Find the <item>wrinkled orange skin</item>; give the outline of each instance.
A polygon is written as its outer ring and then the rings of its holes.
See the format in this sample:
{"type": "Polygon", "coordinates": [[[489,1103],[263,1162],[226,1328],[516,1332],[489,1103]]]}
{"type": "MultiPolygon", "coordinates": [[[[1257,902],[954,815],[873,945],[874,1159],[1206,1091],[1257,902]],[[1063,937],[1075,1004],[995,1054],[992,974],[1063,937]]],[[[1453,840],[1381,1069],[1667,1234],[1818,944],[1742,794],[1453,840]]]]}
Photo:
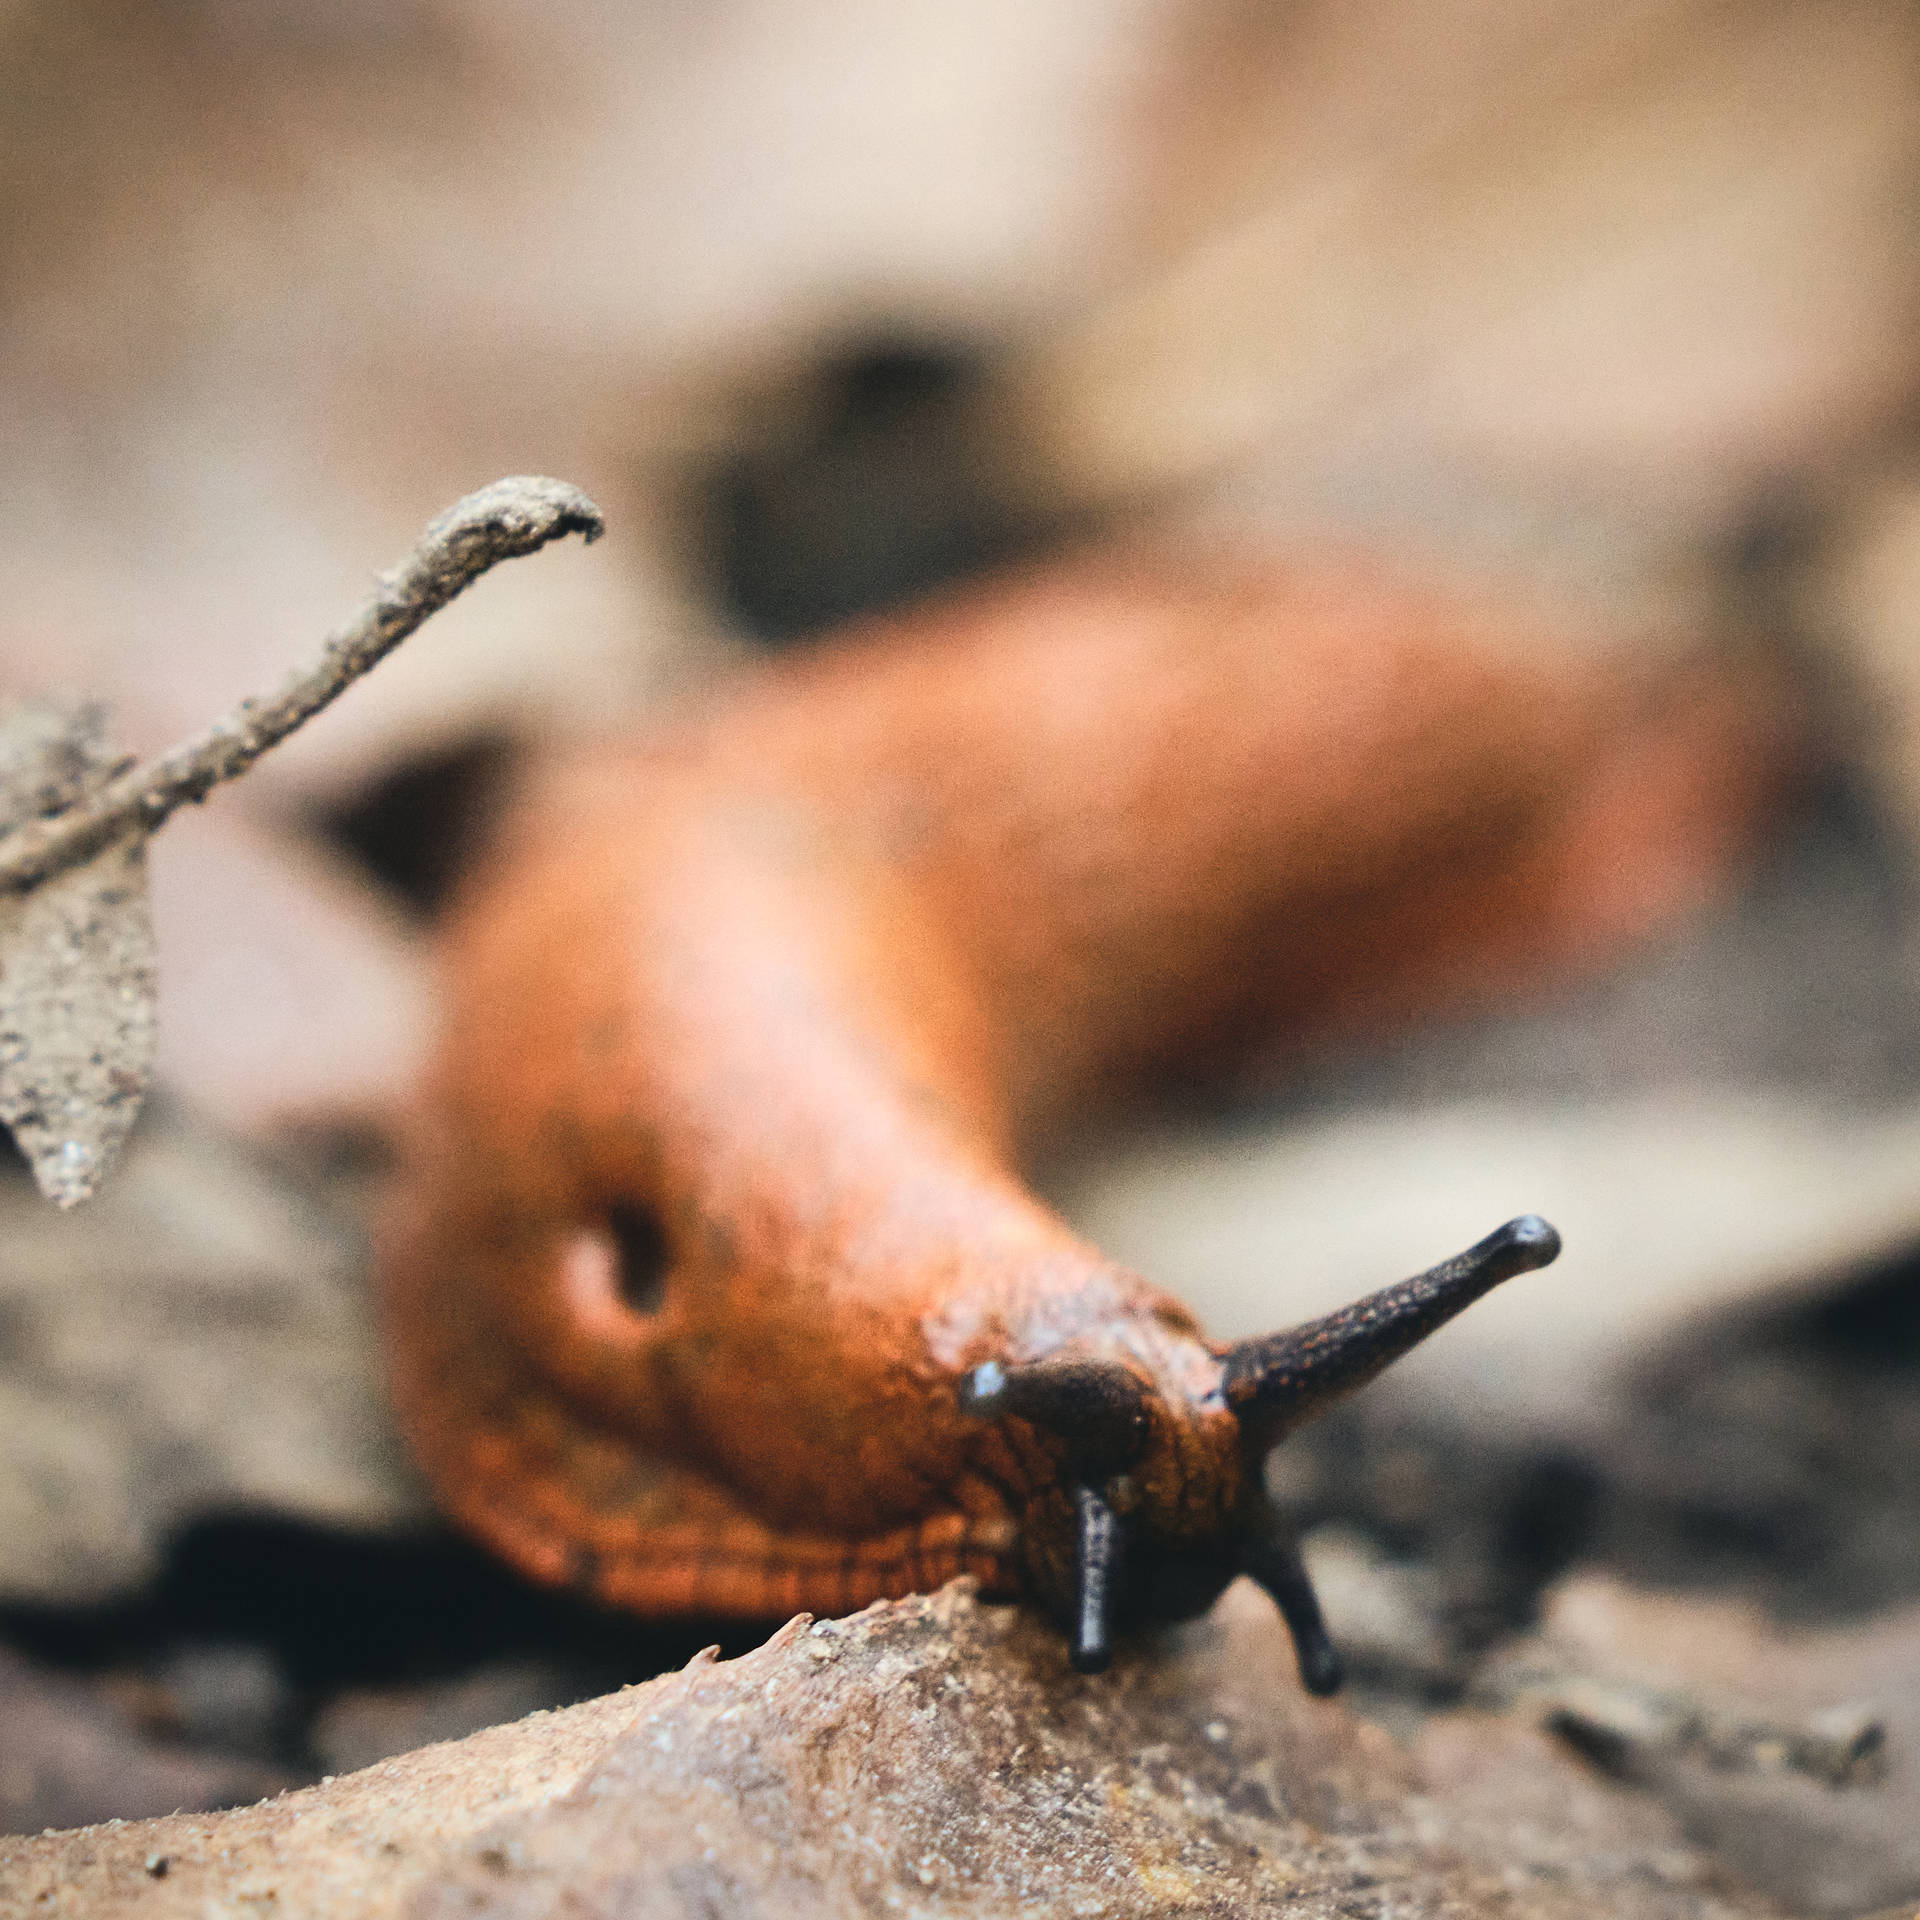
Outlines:
{"type": "Polygon", "coordinates": [[[1183,1306],[1110,1263],[1026,1192],[1015,1169],[1025,1143],[1100,1101],[1255,1031],[1308,1043],[1511,990],[1593,962],[1708,891],[1761,814],[1787,756],[1775,701],[1725,670],[1584,665],[1530,642],[1519,621],[1338,565],[1195,580],[1138,562],[1037,573],[749,678],[703,716],[646,744],[591,753],[545,776],[446,930],[447,1024],[382,1252],[396,1397],[407,1432],[453,1515],[526,1570],[647,1614],[836,1612],[972,1571],[993,1591],[1067,1594],[1072,1550],[1060,1444],[1015,1419],[988,1426],[959,1412],[957,1382],[976,1364],[1070,1351],[1120,1358],[1155,1384],[1154,1440],[1127,1496],[1147,1538],[1206,1546],[1226,1526],[1244,1471],[1214,1349],[1183,1306]],[[650,1209],[672,1249],[661,1302],[637,1312],[616,1291],[609,1207],[650,1209]]]}

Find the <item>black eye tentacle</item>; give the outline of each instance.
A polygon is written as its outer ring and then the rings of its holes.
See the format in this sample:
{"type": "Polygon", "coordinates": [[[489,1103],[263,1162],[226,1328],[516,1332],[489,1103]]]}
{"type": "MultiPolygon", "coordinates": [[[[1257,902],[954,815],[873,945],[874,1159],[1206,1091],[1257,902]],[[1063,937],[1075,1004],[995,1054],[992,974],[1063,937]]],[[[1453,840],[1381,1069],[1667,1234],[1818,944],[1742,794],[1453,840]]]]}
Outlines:
{"type": "Polygon", "coordinates": [[[973,1370],[961,1383],[959,1397],[962,1410],[983,1419],[1018,1416],[1064,1441],[1076,1470],[1091,1479],[1121,1472],[1139,1460],[1151,1435],[1151,1388],[1125,1367],[1113,1361],[1067,1359],[1008,1366],[991,1361],[973,1370]]]}
{"type": "Polygon", "coordinates": [[[1238,1546],[1239,1567],[1274,1599],[1293,1641],[1301,1681],[1308,1692],[1323,1698],[1339,1690],[1344,1680],[1343,1663],[1326,1630],[1319,1603],[1295,1535],[1263,1489],[1257,1487],[1242,1508],[1238,1546]]]}
{"type": "Polygon", "coordinates": [[[1074,1488],[1076,1529],[1075,1592],[1068,1653],[1072,1666],[1083,1674],[1103,1672],[1111,1662],[1110,1626],[1123,1575],[1124,1538],[1119,1520],[1102,1495],[1086,1484],[1074,1488]]]}
{"type": "Polygon", "coordinates": [[[1562,1249],[1558,1232],[1538,1216],[1526,1215],[1511,1221],[1470,1249],[1416,1277],[1379,1291],[1340,1311],[1281,1333],[1238,1343],[1226,1353],[1224,1396],[1241,1421],[1248,1459],[1258,1460],[1281,1438],[1337,1398],[1361,1386],[1503,1280],[1550,1264],[1562,1249]]]}

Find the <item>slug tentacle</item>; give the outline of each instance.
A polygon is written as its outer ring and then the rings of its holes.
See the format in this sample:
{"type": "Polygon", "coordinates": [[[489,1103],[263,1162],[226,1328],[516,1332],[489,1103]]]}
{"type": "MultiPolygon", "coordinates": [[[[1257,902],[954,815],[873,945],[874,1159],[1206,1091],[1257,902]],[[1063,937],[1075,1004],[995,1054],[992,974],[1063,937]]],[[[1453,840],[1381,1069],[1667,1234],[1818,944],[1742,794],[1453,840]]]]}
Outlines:
{"type": "Polygon", "coordinates": [[[1065,1444],[1069,1461],[1080,1471],[1093,1476],[1120,1472],[1140,1458],[1151,1438],[1151,1389],[1139,1377],[1117,1362],[1072,1359],[1043,1361],[1010,1367],[991,1361],[977,1368],[964,1379],[959,1395],[962,1411],[987,1420],[1013,1415],[1054,1435],[1065,1444]]]}
{"type": "Polygon", "coordinates": [[[1256,1480],[1241,1516],[1240,1568],[1269,1594],[1276,1604],[1293,1640],[1300,1678],[1307,1691],[1321,1697],[1339,1690],[1344,1678],[1343,1664],[1326,1630],[1319,1603],[1293,1531],[1256,1480]]]}
{"type": "Polygon", "coordinates": [[[1259,1459],[1288,1432],[1371,1379],[1502,1281],[1551,1263],[1562,1249],[1558,1232],[1538,1216],[1526,1215],[1511,1221],[1463,1253],[1411,1279],[1379,1291],[1339,1311],[1281,1333],[1238,1343],[1226,1352],[1225,1396],[1240,1422],[1249,1459],[1259,1459]]]}
{"type": "Polygon", "coordinates": [[[1124,1574],[1124,1538],[1119,1520],[1104,1498],[1092,1488],[1081,1484],[1074,1489],[1076,1535],[1074,1611],[1070,1629],[1069,1656],[1074,1669],[1085,1674],[1104,1671],[1111,1661],[1110,1629],[1124,1574]]]}

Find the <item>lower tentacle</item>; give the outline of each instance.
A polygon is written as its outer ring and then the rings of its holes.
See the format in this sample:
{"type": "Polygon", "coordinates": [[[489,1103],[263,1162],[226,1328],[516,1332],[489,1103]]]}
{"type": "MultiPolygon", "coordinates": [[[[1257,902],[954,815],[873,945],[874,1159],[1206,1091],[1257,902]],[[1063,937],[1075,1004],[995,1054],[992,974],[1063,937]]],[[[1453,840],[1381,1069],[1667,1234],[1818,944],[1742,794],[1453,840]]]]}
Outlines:
{"type": "Polygon", "coordinates": [[[1338,1691],[1344,1680],[1343,1663],[1326,1630],[1319,1603],[1294,1532],[1262,1488],[1256,1487],[1243,1506],[1239,1548],[1240,1568],[1272,1596],[1292,1637],[1301,1681],[1309,1692],[1324,1697],[1338,1691]]]}

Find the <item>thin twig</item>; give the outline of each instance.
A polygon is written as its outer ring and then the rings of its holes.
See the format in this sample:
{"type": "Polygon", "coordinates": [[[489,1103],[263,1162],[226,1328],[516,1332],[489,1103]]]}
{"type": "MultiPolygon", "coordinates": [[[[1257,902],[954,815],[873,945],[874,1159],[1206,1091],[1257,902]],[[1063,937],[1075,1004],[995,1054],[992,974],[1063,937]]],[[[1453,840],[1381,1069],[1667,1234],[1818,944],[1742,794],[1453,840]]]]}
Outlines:
{"type": "Polygon", "coordinates": [[[551,541],[577,531],[590,543],[605,529],[601,512],[584,493],[565,483],[542,477],[505,478],[462,499],[428,526],[415,548],[399,566],[378,579],[374,596],[351,623],[327,639],[317,660],[293,674],[278,692],[265,700],[248,700],[199,736],[154,759],[120,772],[70,808],[0,836],[0,895],[28,890],[131,831],[151,832],[184,803],[200,801],[214,786],[237,775],[323,707],[498,561],[535,552],[551,541]]]}

